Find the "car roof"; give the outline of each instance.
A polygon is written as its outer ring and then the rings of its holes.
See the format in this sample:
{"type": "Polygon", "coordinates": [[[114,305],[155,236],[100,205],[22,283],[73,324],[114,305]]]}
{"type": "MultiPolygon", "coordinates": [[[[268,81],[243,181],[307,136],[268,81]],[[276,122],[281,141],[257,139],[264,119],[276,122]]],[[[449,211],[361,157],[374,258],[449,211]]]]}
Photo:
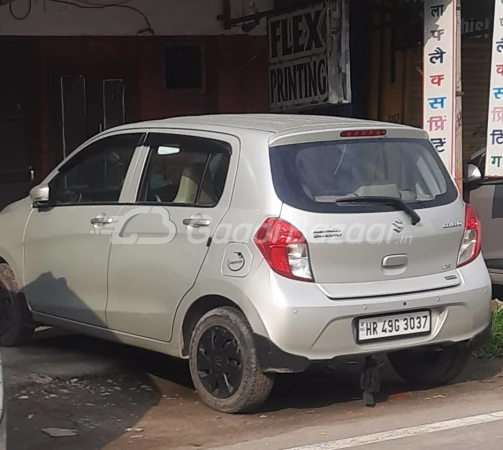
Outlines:
{"type": "Polygon", "coordinates": [[[331,129],[374,128],[379,127],[388,129],[395,128],[411,128],[404,125],[398,124],[338,117],[294,114],[223,114],[217,115],[186,116],[124,125],[114,130],[139,128],[194,129],[200,130],[225,132],[238,135],[240,130],[249,130],[263,133],[274,134],[307,128],[311,131],[321,131],[331,129]]]}

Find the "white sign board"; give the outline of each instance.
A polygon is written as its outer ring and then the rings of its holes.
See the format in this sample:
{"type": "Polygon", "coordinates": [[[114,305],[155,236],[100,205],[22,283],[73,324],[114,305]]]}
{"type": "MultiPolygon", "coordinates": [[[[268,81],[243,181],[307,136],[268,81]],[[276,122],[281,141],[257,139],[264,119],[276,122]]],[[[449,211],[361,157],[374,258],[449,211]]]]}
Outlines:
{"type": "Polygon", "coordinates": [[[486,152],[486,164],[485,177],[503,177],[503,2],[500,0],[495,0],[494,29],[492,47],[492,57],[489,106],[487,148],[486,152]]]}
{"type": "Polygon", "coordinates": [[[349,0],[329,0],[308,8],[281,15],[270,17],[268,23],[270,74],[270,103],[272,111],[277,111],[326,104],[342,104],[351,102],[351,90],[349,44],[349,0]]]}
{"type": "Polygon", "coordinates": [[[454,176],[455,168],[455,131],[456,123],[455,118],[456,84],[455,80],[456,48],[456,0],[424,0],[424,20],[425,24],[424,49],[424,82],[423,127],[427,131],[434,146],[452,176],[454,176]]]}

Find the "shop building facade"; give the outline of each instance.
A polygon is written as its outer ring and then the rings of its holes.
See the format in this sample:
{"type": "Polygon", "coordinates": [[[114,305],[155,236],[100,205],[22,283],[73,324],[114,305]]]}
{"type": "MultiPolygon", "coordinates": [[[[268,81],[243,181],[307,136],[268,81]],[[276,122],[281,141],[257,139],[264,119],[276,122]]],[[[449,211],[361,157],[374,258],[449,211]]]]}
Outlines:
{"type": "MultiPolygon", "coordinates": [[[[367,117],[380,120],[402,123],[423,128],[423,4],[418,1],[399,1],[373,0],[372,33],[367,50],[367,55],[370,67],[368,79],[367,117]]],[[[494,10],[494,0],[462,0],[462,13],[462,91],[463,111],[462,115],[463,137],[463,160],[467,159],[486,145],[491,65],[491,45],[494,10]]]]}
{"type": "MultiPolygon", "coordinates": [[[[121,2],[73,1],[62,3],[55,1],[14,0],[0,6],[0,58],[3,69],[0,73],[0,155],[2,162],[0,169],[0,208],[26,194],[32,184],[40,180],[60,161],[89,137],[101,131],[123,123],[190,114],[256,112],[268,111],[267,39],[265,22],[247,33],[240,28],[225,30],[218,17],[222,12],[222,2],[218,0],[201,0],[182,3],[176,0],[138,0],[116,7],[99,8],[92,5],[121,2]]],[[[265,1],[260,7],[268,10],[271,6],[265,1]]],[[[246,4],[243,10],[234,14],[246,14],[246,4]]]]}
{"type": "MultiPolygon", "coordinates": [[[[31,185],[41,179],[60,161],[88,137],[122,123],[191,114],[256,112],[275,111],[366,118],[407,124],[418,127],[423,126],[423,3],[419,0],[327,0],[320,2],[305,0],[199,0],[185,3],[177,0],[135,0],[122,5],[111,0],[45,0],[0,0],[0,58],[4,70],[0,71],[0,156],[3,162],[0,168],[0,208],[25,194],[31,185]],[[341,39],[337,28],[327,39],[339,39],[339,54],[345,54],[344,63],[330,71],[331,82],[343,83],[351,101],[319,102],[277,109],[274,103],[278,101],[277,79],[272,80],[273,50],[268,24],[283,14],[290,18],[275,30],[276,40],[286,36],[285,47],[288,53],[297,39],[288,28],[290,23],[307,30],[313,24],[319,4],[336,7],[345,2],[347,6],[347,39],[341,39]],[[303,26],[294,16],[305,8],[312,8],[311,24],[303,26]]],[[[467,158],[485,145],[487,124],[494,0],[462,0],[463,28],[462,50],[463,106],[463,156],[467,158]]],[[[309,61],[312,55],[300,55],[309,61]]]]}

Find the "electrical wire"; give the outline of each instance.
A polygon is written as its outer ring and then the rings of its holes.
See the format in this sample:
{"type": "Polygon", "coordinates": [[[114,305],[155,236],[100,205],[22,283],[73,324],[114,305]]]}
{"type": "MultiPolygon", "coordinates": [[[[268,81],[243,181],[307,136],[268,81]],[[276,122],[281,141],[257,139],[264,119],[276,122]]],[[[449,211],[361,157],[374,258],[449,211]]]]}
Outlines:
{"type": "Polygon", "coordinates": [[[32,9],[32,0],[28,0],[28,10],[25,14],[21,16],[17,16],[14,12],[13,7],[13,3],[15,2],[10,2],[9,5],[9,10],[11,15],[15,20],[22,21],[26,19],[31,13],[32,9]]]}
{"type": "Polygon", "coordinates": [[[72,6],[83,9],[97,9],[114,8],[118,8],[125,9],[133,11],[142,16],[145,21],[147,25],[147,29],[145,31],[152,33],[155,37],[155,33],[149,20],[147,16],[139,9],[124,3],[128,3],[128,0],[119,3],[101,4],[97,4],[82,0],[76,0],[72,1],[66,0],[48,0],[54,3],[66,4],[72,6]],[[83,4],[74,3],[74,1],[79,1],[83,4]]]}
{"type": "Polygon", "coordinates": [[[106,5],[113,6],[118,6],[125,5],[125,4],[133,2],[135,0],[128,0],[116,1],[109,3],[96,3],[92,1],[86,0],[72,0],[74,1],[88,5],[95,6],[108,6],[106,5]]]}

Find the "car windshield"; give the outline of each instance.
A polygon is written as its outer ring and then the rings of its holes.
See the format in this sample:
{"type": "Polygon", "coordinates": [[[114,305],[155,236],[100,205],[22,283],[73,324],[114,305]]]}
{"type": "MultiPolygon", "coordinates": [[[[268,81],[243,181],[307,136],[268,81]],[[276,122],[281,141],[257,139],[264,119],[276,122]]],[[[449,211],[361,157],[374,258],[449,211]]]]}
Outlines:
{"type": "Polygon", "coordinates": [[[390,197],[399,199],[408,204],[413,208],[424,208],[438,206],[453,202],[457,197],[457,190],[443,164],[428,140],[416,139],[356,139],[294,144],[270,148],[271,167],[276,191],[282,201],[298,209],[316,212],[369,212],[369,207],[382,211],[393,206],[371,202],[367,206],[363,203],[340,202],[341,199],[364,197],[390,197]]]}

